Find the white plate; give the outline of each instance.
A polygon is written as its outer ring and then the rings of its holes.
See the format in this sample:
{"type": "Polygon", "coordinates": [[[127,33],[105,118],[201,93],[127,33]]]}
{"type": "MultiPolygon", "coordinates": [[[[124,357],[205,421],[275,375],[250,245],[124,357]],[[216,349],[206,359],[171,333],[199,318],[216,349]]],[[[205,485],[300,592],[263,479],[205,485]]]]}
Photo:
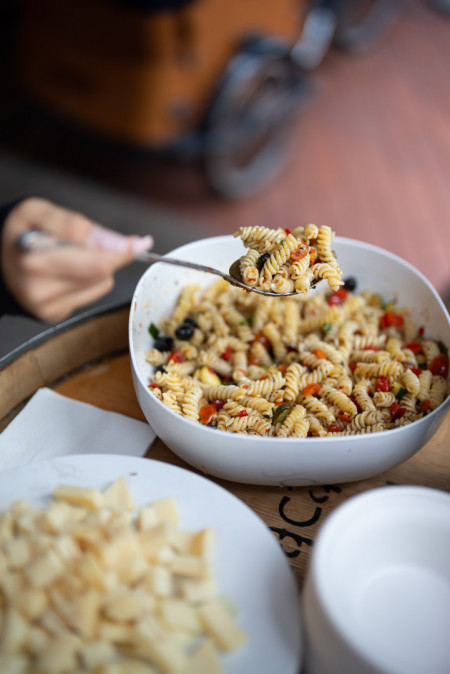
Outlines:
{"type": "Polygon", "coordinates": [[[102,489],[120,476],[125,476],[137,508],[163,497],[175,497],[179,506],[181,528],[192,531],[211,526],[216,530],[216,544],[214,562],[214,573],[220,592],[230,598],[238,611],[237,622],[249,637],[249,641],[236,651],[221,658],[226,674],[249,674],[249,672],[295,674],[300,670],[302,645],[299,601],[294,575],[278,543],[262,520],[240,500],[218,485],[189,471],[162,462],[126,456],[92,454],[71,456],[33,464],[0,473],[0,512],[19,499],[25,499],[32,504],[40,507],[45,506],[53,490],[60,484],[96,487],[102,489]]]}

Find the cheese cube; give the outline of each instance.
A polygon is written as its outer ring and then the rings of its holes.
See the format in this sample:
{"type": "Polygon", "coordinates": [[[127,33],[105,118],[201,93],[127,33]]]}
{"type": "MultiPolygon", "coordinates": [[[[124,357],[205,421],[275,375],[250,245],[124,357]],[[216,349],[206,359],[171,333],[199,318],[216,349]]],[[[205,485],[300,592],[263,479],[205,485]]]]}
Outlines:
{"type": "Polygon", "coordinates": [[[232,619],[229,613],[219,599],[215,599],[210,602],[200,606],[198,612],[201,622],[206,630],[220,649],[227,652],[232,651],[246,640],[245,634],[232,619]]]}
{"type": "Polygon", "coordinates": [[[81,659],[85,667],[89,668],[89,670],[93,669],[111,661],[115,659],[115,650],[112,645],[104,641],[98,641],[96,642],[91,642],[86,644],[81,648],[80,653],[81,659]]]}
{"type": "Polygon", "coordinates": [[[13,517],[10,511],[0,514],[0,544],[12,538],[13,536],[13,517]]]}
{"type": "Polygon", "coordinates": [[[136,626],[136,632],[137,640],[135,644],[135,653],[141,657],[148,658],[165,674],[178,674],[184,671],[187,661],[187,657],[182,647],[172,635],[162,632],[156,637],[152,628],[148,630],[145,622],[136,626]]]}
{"type": "Polygon", "coordinates": [[[190,605],[181,599],[175,598],[166,598],[161,601],[160,606],[161,616],[169,628],[176,630],[180,630],[195,634],[201,633],[201,624],[196,610],[190,605]]]}
{"type": "Polygon", "coordinates": [[[44,613],[49,603],[47,595],[44,590],[32,588],[26,588],[15,593],[12,598],[15,607],[27,618],[31,620],[35,620],[44,613]]]}
{"type": "Polygon", "coordinates": [[[193,537],[192,546],[191,550],[192,554],[197,555],[207,560],[211,560],[213,556],[214,547],[215,543],[215,531],[209,527],[208,529],[204,529],[199,532],[193,537]]]}
{"type": "Polygon", "coordinates": [[[174,591],[172,574],[168,568],[160,565],[153,565],[148,571],[146,577],[146,588],[158,597],[170,597],[174,591]]]}
{"type": "Polygon", "coordinates": [[[50,504],[44,515],[44,519],[50,530],[55,533],[63,531],[75,522],[81,520],[85,515],[85,511],[81,508],[71,506],[67,501],[53,501],[50,504]]]}
{"type": "Polygon", "coordinates": [[[156,669],[149,664],[144,662],[141,660],[137,660],[130,658],[125,658],[120,661],[101,666],[98,671],[98,674],[159,674],[156,669]]]}
{"type": "Polygon", "coordinates": [[[3,624],[0,645],[0,652],[7,654],[14,654],[19,652],[26,639],[28,624],[21,614],[14,607],[8,607],[5,612],[3,619],[3,624]]]}
{"type": "Polygon", "coordinates": [[[102,608],[103,615],[109,619],[118,622],[125,622],[138,619],[147,614],[154,611],[156,603],[155,598],[148,594],[143,593],[137,590],[123,590],[109,594],[103,603],[102,608]]]}
{"type": "Polygon", "coordinates": [[[112,484],[105,490],[103,492],[103,499],[105,504],[109,506],[126,510],[133,511],[135,507],[133,499],[127,485],[126,481],[123,476],[122,476],[112,484]]]}
{"type": "Polygon", "coordinates": [[[173,559],[169,566],[169,567],[174,574],[188,576],[188,577],[205,578],[210,576],[210,568],[208,563],[204,559],[191,555],[180,555],[173,559]]]}
{"type": "Polygon", "coordinates": [[[223,670],[220,663],[216,650],[212,641],[208,638],[203,640],[196,650],[189,656],[187,667],[183,674],[223,674],[223,670]]]}
{"type": "Polygon", "coordinates": [[[158,518],[159,522],[166,522],[173,525],[174,528],[178,526],[179,519],[177,503],[175,499],[171,497],[157,500],[151,505],[154,509],[158,518]]]}
{"type": "Polygon", "coordinates": [[[99,490],[92,488],[88,488],[66,485],[62,485],[53,492],[53,498],[57,500],[64,501],[73,505],[80,506],[89,509],[99,509],[103,504],[103,496],[99,490]]]}
{"type": "Polygon", "coordinates": [[[3,674],[27,674],[29,671],[29,665],[28,658],[23,655],[16,655],[0,654],[0,672],[3,674]]]}
{"type": "Polygon", "coordinates": [[[54,551],[50,549],[40,557],[33,561],[26,569],[26,575],[32,586],[38,588],[44,588],[53,582],[64,573],[65,568],[61,560],[54,551]]]}
{"type": "Polygon", "coordinates": [[[44,674],[61,674],[75,670],[77,666],[76,654],[81,645],[80,641],[75,635],[68,632],[64,632],[50,641],[45,652],[40,655],[37,662],[35,671],[44,674]]]}
{"type": "Polygon", "coordinates": [[[26,640],[24,644],[26,652],[30,653],[31,655],[36,656],[44,652],[48,647],[51,638],[47,632],[39,627],[32,625],[30,625],[27,633],[26,640]]]}
{"type": "Polygon", "coordinates": [[[9,567],[12,569],[18,569],[28,564],[30,560],[30,546],[28,541],[23,538],[12,538],[5,543],[3,549],[7,559],[9,567]]]}
{"type": "Polygon", "coordinates": [[[192,604],[196,604],[203,603],[212,599],[213,599],[216,594],[217,589],[216,582],[212,579],[183,579],[180,583],[180,590],[181,594],[186,601],[192,604]]]}

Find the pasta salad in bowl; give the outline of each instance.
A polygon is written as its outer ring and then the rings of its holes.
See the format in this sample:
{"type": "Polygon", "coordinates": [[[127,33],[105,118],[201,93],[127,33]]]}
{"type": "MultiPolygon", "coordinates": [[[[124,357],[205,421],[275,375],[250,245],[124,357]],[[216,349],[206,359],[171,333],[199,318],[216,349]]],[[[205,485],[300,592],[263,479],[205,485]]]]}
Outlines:
{"type": "MultiPolygon", "coordinates": [[[[448,351],[450,328],[448,315],[436,291],[415,268],[391,253],[362,242],[336,237],[332,245],[343,273],[341,282],[335,289],[327,287],[312,296],[264,297],[238,289],[194,270],[179,270],[158,263],[147,269],[136,288],[130,313],[129,337],[134,386],[144,415],[159,437],[181,458],[205,473],[236,481],[257,484],[301,485],[340,482],[366,478],[400,464],[420,449],[438,429],[448,409],[448,351]]],[[[201,240],[174,250],[170,255],[227,270],[231,260],[244,256],[243,242],[230,235],[201,240]]]]}

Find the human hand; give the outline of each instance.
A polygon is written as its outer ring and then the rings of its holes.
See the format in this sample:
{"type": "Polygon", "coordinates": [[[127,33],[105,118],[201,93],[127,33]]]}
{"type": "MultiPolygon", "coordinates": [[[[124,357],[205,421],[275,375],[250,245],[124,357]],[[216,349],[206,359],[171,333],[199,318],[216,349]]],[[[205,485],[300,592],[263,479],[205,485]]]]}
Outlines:
{"type": "Polygon", "coordinates": [[[125,236],[97,224],[81,214],[61,207],[49,201],[38,198],[29,198],[19,203],[8,215],[3,226],[1,252],[1,266],[5,284],[23,308],[40,320],[54,323],[63,320],[77,309],[98,299],[114,287],[114,273],[120,268],[132,262],[137,255],[153,246],[153,237],[125,236]],[[20,250],[15,243],[18,237],[31,229],[40,229],[62,240],[76,245],[58,247],[37,252],[25,252],[20,250]]]}

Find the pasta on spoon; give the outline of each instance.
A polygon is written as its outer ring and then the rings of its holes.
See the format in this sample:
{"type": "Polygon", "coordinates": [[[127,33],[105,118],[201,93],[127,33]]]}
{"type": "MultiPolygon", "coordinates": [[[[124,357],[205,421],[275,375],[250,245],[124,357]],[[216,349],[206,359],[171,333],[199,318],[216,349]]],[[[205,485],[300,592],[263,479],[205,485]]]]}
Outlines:
{"type": "Polygon", "coordinates": [[[248,251],[238,260],[242,281],[250,287],[279,294],[296,293],[304,295],[322,279],[326,280],[331,290],[336,291],[343,285],[342,273],[331,245],[335,234],[329,226],[318,226],[314,224],[308,224],[304,227],[299,227],[293,230],[279,228],[273,229],[261,226],[242,227],[233,235],[241,240],[248,251]]]}

